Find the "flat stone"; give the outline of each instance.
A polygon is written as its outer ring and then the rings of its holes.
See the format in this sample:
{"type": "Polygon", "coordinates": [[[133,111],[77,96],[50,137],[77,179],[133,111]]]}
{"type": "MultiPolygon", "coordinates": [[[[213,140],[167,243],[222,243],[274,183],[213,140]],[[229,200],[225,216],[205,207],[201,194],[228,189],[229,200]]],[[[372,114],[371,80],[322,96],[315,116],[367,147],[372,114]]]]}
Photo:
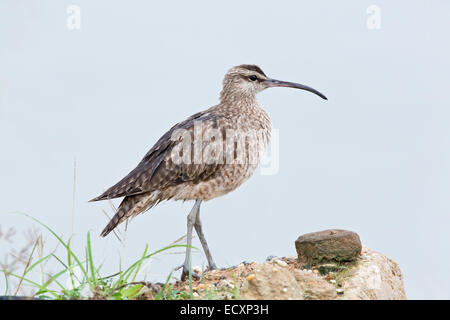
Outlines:
{"type": "Polygon", "coordinates": [[[310,233],[300,236],[295,242],[296,249],[299,261],[303,263],[313,265],[330,262],[350,262],[356,260],[361,254],[362,247],[360,239],[357,233],[351,231],[336,229],[331,229],[322,231],[310,233]]]}

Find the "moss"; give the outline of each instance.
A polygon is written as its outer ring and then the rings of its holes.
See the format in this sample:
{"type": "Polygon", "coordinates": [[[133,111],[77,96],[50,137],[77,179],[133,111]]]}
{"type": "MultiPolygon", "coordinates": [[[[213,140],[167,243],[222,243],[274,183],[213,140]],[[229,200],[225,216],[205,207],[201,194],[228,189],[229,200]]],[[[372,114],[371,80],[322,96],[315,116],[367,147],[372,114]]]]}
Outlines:
{"type": "Polygon", "coordinates": [[[323,276],[327,275],[330,273],[337,273],[345,270],[346,268],[347,270],[347,266],[336,265],[332,264],[326,264],[318,267],[318,269],[319,273],[323,276]]]}
{"type": "Polygon", "coordinates": [[[358,259],[357,261],[347,264],[337,272],[336,271],[334,279],[336,280],[336,285],[340,287],[344,285],[343,284],[347,278],[351,276],[351,272],[359,265],[360,261],[358,259]]]}

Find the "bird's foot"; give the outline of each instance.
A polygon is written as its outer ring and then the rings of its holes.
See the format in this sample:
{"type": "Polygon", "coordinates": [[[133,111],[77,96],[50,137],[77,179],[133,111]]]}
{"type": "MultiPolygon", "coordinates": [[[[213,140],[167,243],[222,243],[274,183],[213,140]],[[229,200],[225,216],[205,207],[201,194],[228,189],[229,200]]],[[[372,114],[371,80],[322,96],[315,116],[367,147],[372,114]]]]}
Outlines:
{"type": "Polygon", "coordinates": [[[200,280],[202,276],[195,272],[186,265],[184,264],[174,269],[177,270],[182,269],[181,277],[181,281],[186,281],[184,280],[189,279],[189,274],[191,274],[192,279],[200,280]]]}
{"type": "Polygon", "coordinates": [[[215,263],[211,263],[213,264],[209,264],[209,266],[204,270],[206,271],[210,271],[218,269],[215,263]]]}

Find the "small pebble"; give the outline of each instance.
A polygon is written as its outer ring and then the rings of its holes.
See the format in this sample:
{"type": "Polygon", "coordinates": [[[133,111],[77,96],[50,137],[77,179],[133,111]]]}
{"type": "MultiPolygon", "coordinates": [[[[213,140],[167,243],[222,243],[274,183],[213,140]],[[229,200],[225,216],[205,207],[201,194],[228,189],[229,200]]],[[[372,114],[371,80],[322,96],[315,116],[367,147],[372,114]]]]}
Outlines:
{"type": "Polygon", "coordinates": [[[287,292],[287,288],[286,287],[281,290],[285,293],[287,292]]]}
{"type": "Polygon", "coordinates": [[[246,277],[247,282],[248,281],[251,281],[256,278],[255,274],[250,274],[250,275],[246,277]]]}
{"type": "Polygon", "coordinates": [[[234,287],[234,285],[233,284],[226,280],[222,280],[221,283],[226,286],[233,289],[234,287]]]}
{"type": "Polygon", "coordinates": [[[193,272],[198,273],[196,274],[201,274],[202,272],[201,268],[200,266],[196,266],[192,268],[193,272]]]}
{"type": "Polygon", "coordinates": [[[274,255],[269,255],[266,259],[266,261],[270,261],[278,257],[274,255]]]}
{"type": "Polygon", "coordinates": [[[336,292],[339,294],[343,294],[344,293],[344,289],[338,288],[340,289],[336,289],[336,292]]]}
{"type": "Polygon", "coordinates": [[[316,268],[315,270],[314,268],[313,273],[318,274],[319,272],[316,268]]]}
{"type": "Polygon", "coordinates": [[[329,280],[331,282],[329,283],[336,284],[336,280],[333,279],[329,280]]]}
{"type": "Polygon", "coordinates": [[[310,269],[307,270],[308,273],[312,273],[312,270],[310,269]]]}
{"type": "Polygon", "coordinates": [[[196,287],[196,290],[200,290],[205,289],[206,285],[205,287],[205,284],[201,283],[196,287]]]}
{"type": "Polygon", "coordinates": [[[287,265],[287,263],[279,259],[274,260],[275,262],[276,263],[280,266],[282,267],[286,267],[287,265]]]}
{"type": "Polygon", "coordinates": [[[196,297],[200,296],[199,295],[197,292],[193,292],[193,296],[196,297]]]}

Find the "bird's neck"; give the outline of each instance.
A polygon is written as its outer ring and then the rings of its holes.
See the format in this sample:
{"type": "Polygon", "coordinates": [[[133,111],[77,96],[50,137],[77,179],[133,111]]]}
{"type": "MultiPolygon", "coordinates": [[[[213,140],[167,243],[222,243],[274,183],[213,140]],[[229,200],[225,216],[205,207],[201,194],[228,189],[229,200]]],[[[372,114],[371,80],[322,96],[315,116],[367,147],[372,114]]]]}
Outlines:
{"type": "Polygon", "coordinates": [[[221,100],[220,104],[217,107],[222,115],[229,119],[234,120],[238,123],[244,122],[247,123],[247,129],[265,129],[270,131],[271,126],[271,122],[270,118],[268,114],[258,103],[255,97],[243,97],[232,99],[221,100]]]}
{"type": "Polygon", "coordinates": [[[246,116],[251,117],[260,112],[262,109],[255,98],[243,99],[239,99],[221,100],[221,103],[219,104],[220,108],[224,113],[234,117],[244,117],[246,116]]]}
{"type": "Polygon", "coordinates": [[[255,94],[239,91],[227,91],[223,90],[220,95],[220,105],[224,108],[237,108],[241,109],[253,108],[258,107],[258,103],[255,94]]]}

